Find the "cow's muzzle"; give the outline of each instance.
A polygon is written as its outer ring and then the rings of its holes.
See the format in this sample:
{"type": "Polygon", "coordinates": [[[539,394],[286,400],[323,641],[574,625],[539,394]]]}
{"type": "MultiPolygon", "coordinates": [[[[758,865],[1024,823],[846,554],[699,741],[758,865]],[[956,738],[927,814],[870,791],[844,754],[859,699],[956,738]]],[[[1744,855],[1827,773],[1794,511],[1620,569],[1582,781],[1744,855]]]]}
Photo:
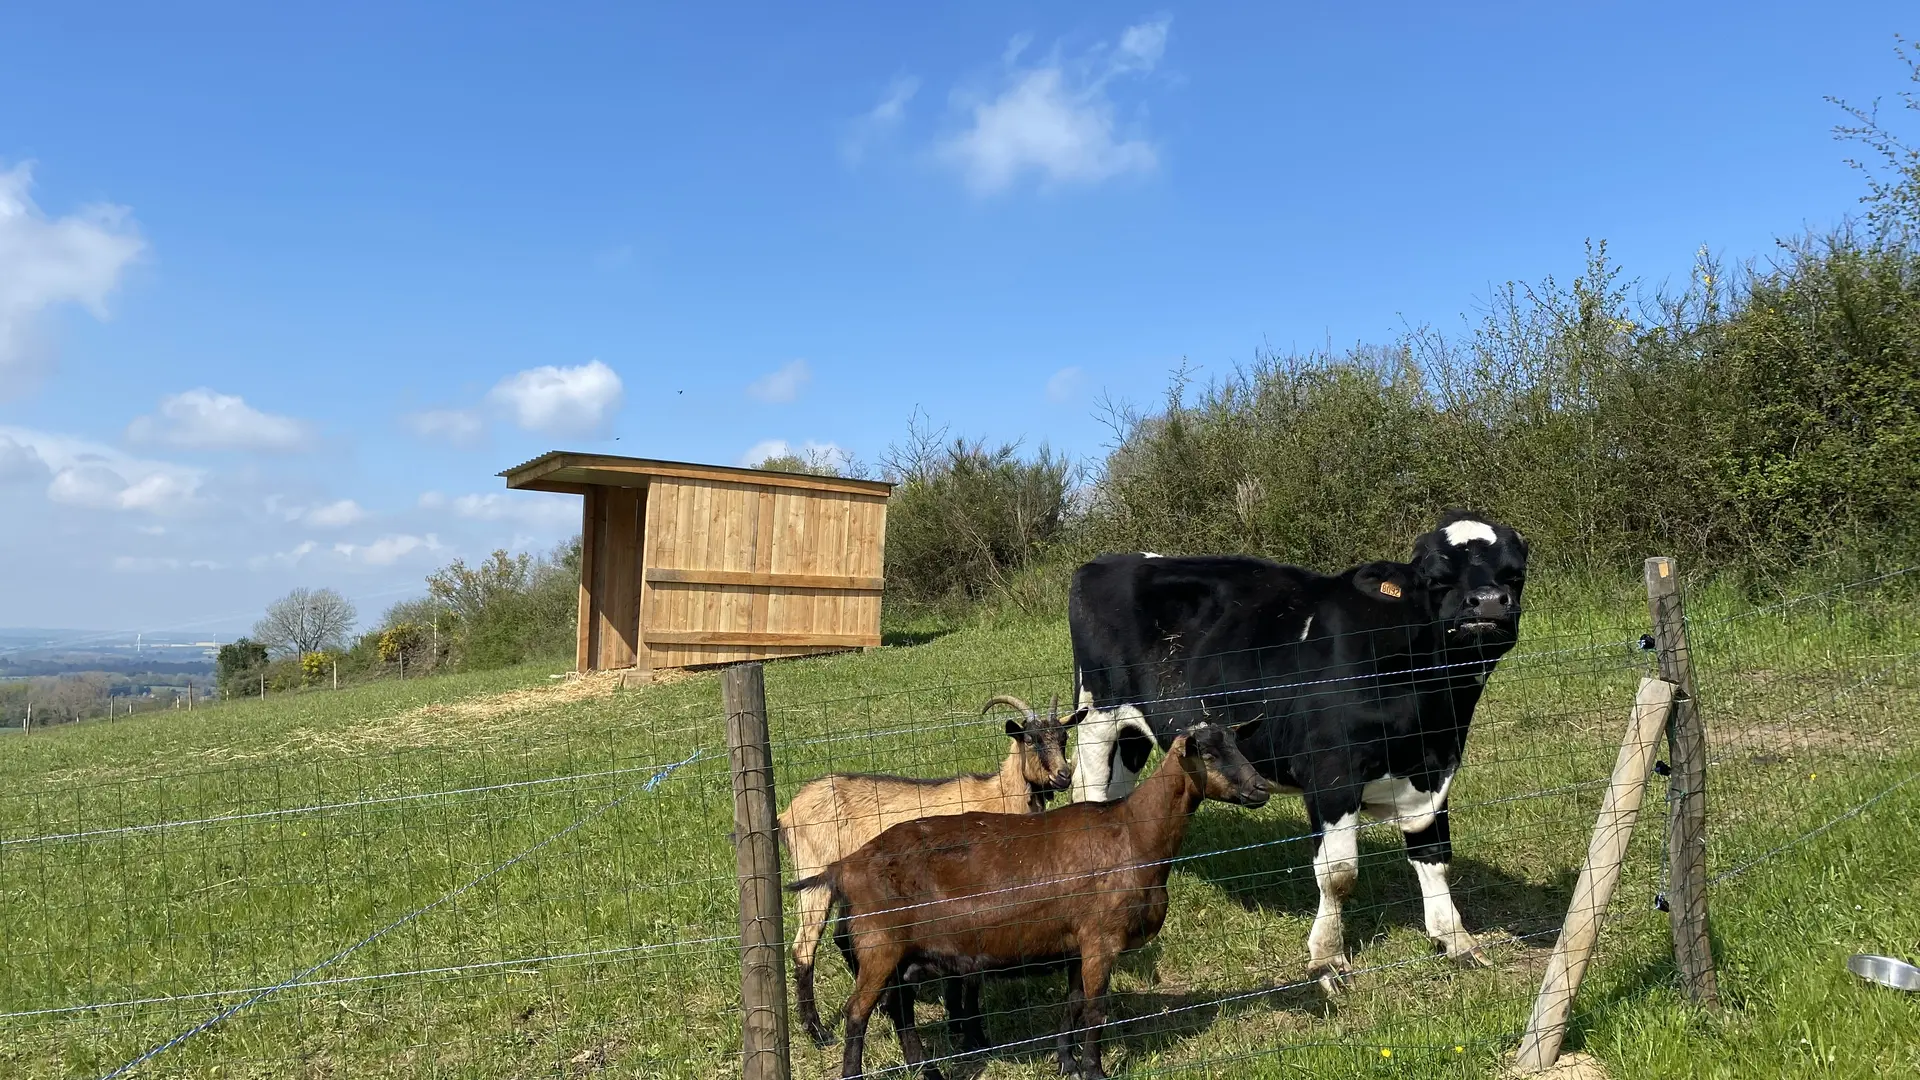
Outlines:
{"type": "Polygon", "coordinates": [[[1505,631],[1510,632],[1519,614],[1519,608],[1512,594],[1507,589],[1496,587],[1481,587],[1468,594],[1463,610],[1455,623],[1455,631],[1478,635],[1505,631]]]}

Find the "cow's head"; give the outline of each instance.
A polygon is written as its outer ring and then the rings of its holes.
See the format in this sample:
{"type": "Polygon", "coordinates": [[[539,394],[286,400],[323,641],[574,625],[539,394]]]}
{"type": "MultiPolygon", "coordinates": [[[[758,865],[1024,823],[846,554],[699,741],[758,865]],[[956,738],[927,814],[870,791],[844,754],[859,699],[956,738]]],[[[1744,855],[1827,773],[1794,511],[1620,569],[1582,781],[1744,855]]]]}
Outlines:
{"type": "Polygon", "coordinates": [[[1448,511],[1433,530],[1416,539],[1411,564],[1417,583],[1427,590],[1449,646],[1511,647],[1517,637],[1528,551],[1525,539],[1517,531],[1467,511],[1448,511]]]}

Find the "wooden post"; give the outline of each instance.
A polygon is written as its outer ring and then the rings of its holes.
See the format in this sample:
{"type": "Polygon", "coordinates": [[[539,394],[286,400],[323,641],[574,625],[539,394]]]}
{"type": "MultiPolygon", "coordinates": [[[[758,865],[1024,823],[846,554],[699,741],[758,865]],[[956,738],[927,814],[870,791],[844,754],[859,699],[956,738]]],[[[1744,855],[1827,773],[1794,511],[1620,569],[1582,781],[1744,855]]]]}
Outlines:
{"type": "Polygon", "coordinates": [[[762,666],[753,662],[725,670],[722,684],[734,799],[734,836],[739,897],[743,1023],[742,1080],[789,1080],[790,1066],[784,956],[784,936],[775,798],[762,666]]]}
{"type": "Polygon", "coordinates": [[[1645,574],[1660,676],[1678,687],[1678,695],[1667,728],[1671,766],[1669,785],[1669,883],[1667,897],[1676,961],[1683,987],[1693,1002],[1718,1010],[1717,978],[1709,938],[1706,887],[1706,821],[1707,743],[1699,711],[1676,562],[1664,556],[1646,560],[1645,574]]]}
{"type": "Polygon", "coordinates": [[[1521,1075],[1544,1071],[1557,1060],[1571,1007],[1597,939],[1607,907],[1621,875],[1623,861],[1641,803],[1662,730],[1675,700],[1676,686],[1662,679],[1642,678],[1608,788],[1590,842],[1589,850],[1513,1068],[1521,1075]]]}

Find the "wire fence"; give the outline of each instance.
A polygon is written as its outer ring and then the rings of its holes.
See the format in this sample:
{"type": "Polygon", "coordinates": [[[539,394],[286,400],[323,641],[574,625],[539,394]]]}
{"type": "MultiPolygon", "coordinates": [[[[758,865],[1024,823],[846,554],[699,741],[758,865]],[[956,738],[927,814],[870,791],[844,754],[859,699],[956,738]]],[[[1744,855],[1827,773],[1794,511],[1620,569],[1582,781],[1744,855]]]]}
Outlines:
{"type": "MultiPolygon", "coordinates": [[[[51,732],[0,761],[0,1074],[23,1077],[188,1076],[738,1076],[741,1002],[732,789],[714,680],[696,677],[636,690],[573,680],[496,707],[434,701],[428,680],[376,717],[347,716],[361,700],[346,692],[297,710],[227,709],[196,719],[51,732]]],[[[1173,849],[1123,864],[1166,882],[1165,926],[1116,962],[1102,1043],[1110,1072],[1257,1075],[1489,1075],[1516,1043],[1571,898],[1638,681],[1653,670],[1645,620],[1626,612],[1575,626],[1538,621],[1488,678],[1449,797],[1451,899],[1479,949],[1452,959],[1432,941],[1432,882],[1408,861],[1402,830],[1431,810],[1416,799],[1378,807],[1352,829],[1356,879],[1340,907],[1345,979],[1330,997],[1308,947],[1323,901],[1314,859],[1326,836],[1293,793],[1277,790],[1261,809],[1204,801],[1173,849]]],[[[1709,853],[1714,894],[1739,889],[1917,788],[1920,638],[1911,573],[1778,603],[1694,610],[1691,627],[1700,706],[1710,738],[1709,853]]],[[[981,710],[997,694],[1071,711],[1074,681],[1063,629],[1043,628],[1047,640],[963,642],[769,667],[774,785],[784,808],[809,781],[849,772],[932,778],[994,772],[1012,752],[1011,709],[981,710]]],[[[991,975],[977,985],[981,1051],[948,1019],[947,985],[924,979],[914,1015],[926,1059],[952,1076],[1053,1076],[1069,983],[1058,967],[991,975]]],[[[1634,836],[1596,964],[1646,957],[1666,932],[1663,804],[1656,784],[1634,836]]],[[[1235,691],[1246,700],[1310,699],[1329,688],[1387,703],[1406,686],[1300,673],[1268,655],[1235,691]]],[[[855,981],[829,932],[812,972],[823,1022],[836,1027],[855,981]]],[[[1020,888],[1089,871],[1055,864],[976,886],[1000,910],[1031,915],[1020,888]]],[[[837,1077],[844,1046],[816,1048],[794,1014],[793,1075],[837,1077]]],[[[884,1019],[867,1032],[867,1071],[904,1076],[902,1048],[884,1019]]],[[[888,905],[909,924],[955,918],[936,898],[905,891],[888,905]]],[[[1596,1023],[1634,987],[1611,981],[1575,1015],[1575,1028],[1596,1023]]],[[[1474,669],[1434,665],[1425,680],[1473,678],[1474,669]]],[[[789,896],[785,928],[799,935],[803,898],[789,896]]],[[[911,816],[952,809],[928,793],[911,816]]],[[[1222,704],[1198,692],[1174,709],[1222,704]]],[[[1053,888],[1071,900],[1100,889],[1053,888]]]]}

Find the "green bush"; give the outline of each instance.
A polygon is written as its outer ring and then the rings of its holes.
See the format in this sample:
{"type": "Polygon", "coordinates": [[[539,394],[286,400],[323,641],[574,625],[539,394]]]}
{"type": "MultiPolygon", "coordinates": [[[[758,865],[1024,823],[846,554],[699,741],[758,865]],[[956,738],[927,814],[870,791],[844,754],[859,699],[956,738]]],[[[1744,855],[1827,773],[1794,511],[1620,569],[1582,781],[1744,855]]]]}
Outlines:
{"type": "Polygon", "coordinates": [[[1853,572],[1920,554],[1920,255],[1843,233],[1790,247],[1778,265],[1726,274],[1703,256],[1686,290],[1636,302],[1599,245],[1571,285],[1508,286],[1481,325],[1459,342],[1422,329],[1385,348],[1261,359],[1188,397],[1183,373],[1160,411],[1118,417],[1122,438],[1096,483],[1078,535],[1085,550],[1242,551],[1327,568],[1400,552],[1449,505],[1480,509],[1529,535],[1538,567],[1576,576],[1615,577],[1657,552],[1754,580],[1853,572]]]}
{"type": "Polygon", "coordinates": [[[224,697],[259,696],[261,688],[261,676],[269,662],[268,649],[264,644],[242,637],[231,643],[220,647],[216,656],[216,678],[218,686],[224,697]]]}
{"type": "Polygon", "coordinates": [[[991,591],[1005,589],[1016,573],[1037,561],[1062,535],[1069,513],[1070,464],[1043,447],[1031,459],[1022,460],[1014,443],[990,449],[980,442],[945,441],[945,431],[928,432],[916,422],[907,444],[888,451],[887,472],[896,485],[889,504],[885,561],[889,605],[909,608],[951,601],[974,601],[991,591]]]}
{"type": "Polygon", "coordinates": [[[474,567],[459,559],[428,577],[430,597],[447,613],[444,631],[450,642],[451,656],[461,667],[474,670],[505,666],[537,658],[570,654],[576,638],[580,547],[577,537],[542,559],[498,550],[474,567]]]}

